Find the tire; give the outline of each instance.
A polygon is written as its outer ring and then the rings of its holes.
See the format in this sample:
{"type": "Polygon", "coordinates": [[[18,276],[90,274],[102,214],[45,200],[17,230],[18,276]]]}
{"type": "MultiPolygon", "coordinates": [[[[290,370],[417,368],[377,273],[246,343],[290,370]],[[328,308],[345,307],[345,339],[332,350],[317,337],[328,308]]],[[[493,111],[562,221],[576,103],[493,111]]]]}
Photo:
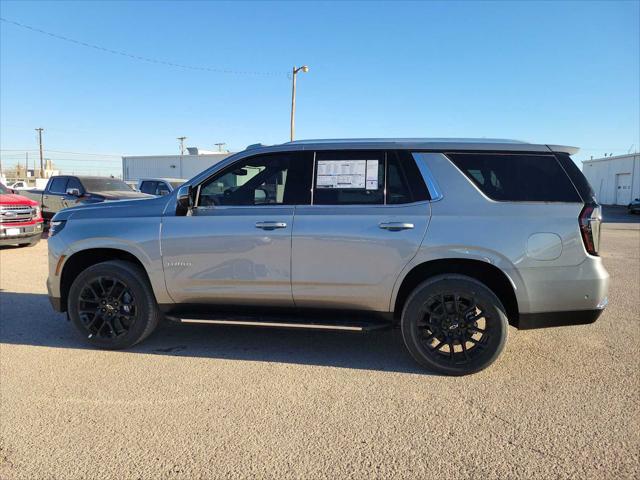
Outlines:
{"type": "Polygon", "coordinates": [[[442,374],[458,376],[475,373],[491,365],[501,353],[506,342],[508,329],[508,321],[504,307],[496,295],[482,283],[470,277],[456,274],[446,274],[431,278],[416,287],[406,302],[401,316],[401,331],[406,346],[412,356],[419,364],[428,369],[442,374]]]}
{"type": "Polygon", "coordinates": [[[129,262],[116,260],[100,263],[92,266],[81,272],[74,281],[69,291],[67,303],[69,317],[77,329],[91,345],[101,348],[114,350],[128,348],[140,342],[149,336],[157,326],[161,315],[152,289],[144,271],[138,266],[129,262]]]}

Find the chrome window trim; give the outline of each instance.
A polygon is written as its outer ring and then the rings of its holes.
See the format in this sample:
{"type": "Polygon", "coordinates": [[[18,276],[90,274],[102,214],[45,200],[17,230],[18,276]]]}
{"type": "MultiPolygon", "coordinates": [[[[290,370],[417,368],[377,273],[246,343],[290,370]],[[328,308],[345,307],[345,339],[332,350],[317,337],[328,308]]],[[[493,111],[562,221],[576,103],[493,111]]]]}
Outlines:
{"type": "Polygon", "coordinates": [[[430,202],[435,202],[440,200],[443,198],[443,194],[436,180],[426,162],[426,158],[417,158],[416,155],[427,153],[433,153],[431,152],[419,152],[411,151],[411,155],[417,166],[425,182],[431,198],[430,202]]]}

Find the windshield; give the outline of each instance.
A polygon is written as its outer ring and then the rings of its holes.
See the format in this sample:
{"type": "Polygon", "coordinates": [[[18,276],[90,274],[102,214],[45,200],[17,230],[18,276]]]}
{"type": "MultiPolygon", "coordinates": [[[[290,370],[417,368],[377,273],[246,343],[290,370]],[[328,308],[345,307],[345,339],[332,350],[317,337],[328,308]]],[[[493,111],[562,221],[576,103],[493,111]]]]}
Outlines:
{"type": "Polygon", "coordinates": [[[133,191],[132,188],[123,181],[118,179],[104,178],[87,178],[83,179],[80,179],[86,191],[90,192],[111,191],[126,191],[128,192],[133,191]]]}
{"type": "Polygon", "coordinates": [[[6,186],[1,183],[0,184],[0,194],[10,194],[11,192],[6,186]]]}

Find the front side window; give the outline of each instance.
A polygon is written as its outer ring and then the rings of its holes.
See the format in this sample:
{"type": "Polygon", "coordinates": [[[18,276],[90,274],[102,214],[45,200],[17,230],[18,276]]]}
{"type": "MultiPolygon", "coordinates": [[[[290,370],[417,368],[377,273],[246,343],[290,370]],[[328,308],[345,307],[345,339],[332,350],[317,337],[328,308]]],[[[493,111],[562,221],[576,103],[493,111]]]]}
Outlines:
{"type": "Polygon", "coordinates": [[[51,179],[51,184],[48,190],[52,193],[58,193],[62,194],[66,192],[67,177],[55,177],[51,179]]]}
{"type": "Polygon", "coordinates": [[[259,155],[236,163],[219,173],[215,175],[201,186],[198,201],[198,206],[233,206],[309,204],[312,156],[307,152],[280,153],[259,155]]]}
{"type": "Polygon", "coordinates": [[[142,193],[151,194],[155,194],[156,190],[157,182],[153,181],[143,181],[140,186],[140,192],[142,193]]]}
{"type": "Polygon", "coordinates": [[[77,178],[71,177],[70,177],[65,188],[65,191],[69,189],[76,189],[81,193],[83,193],[83,188],[80,182],[77,178]]]}

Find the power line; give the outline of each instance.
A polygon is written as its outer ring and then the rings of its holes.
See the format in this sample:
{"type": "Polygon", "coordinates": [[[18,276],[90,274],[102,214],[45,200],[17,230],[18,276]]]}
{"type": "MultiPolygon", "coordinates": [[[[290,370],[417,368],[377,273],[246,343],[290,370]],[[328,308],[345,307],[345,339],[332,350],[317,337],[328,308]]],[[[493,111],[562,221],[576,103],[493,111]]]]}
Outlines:
{"type": "MultiPolygon", "coordinates": [[[[81,155],[86,155],[108,157],[114,157],[121,158],[123,155],[113,154],[92,153],[84,152],[62,151],[57,150],[45,149],[44,148],[44,152],[72,154],[81,155]]],[[[38,149],[0,149],[0,152],[38,152],[38,149]]]]}
{"type": "Polygon", "coordinates": [[[50,32],[28,25],[4,18],[0,16],[0,21],[2,21],[19,27],[64,41],[89,48],[145,62],[192,70],[206,71],[216,73],[238,75],[253,75],[276,76],[287,76],[288,72],[272,72],[250,71],[241,71],[208,67],[206,66],[198,66],[174,63],[149,57],[141,56],[88,43],[50,32]]]}

